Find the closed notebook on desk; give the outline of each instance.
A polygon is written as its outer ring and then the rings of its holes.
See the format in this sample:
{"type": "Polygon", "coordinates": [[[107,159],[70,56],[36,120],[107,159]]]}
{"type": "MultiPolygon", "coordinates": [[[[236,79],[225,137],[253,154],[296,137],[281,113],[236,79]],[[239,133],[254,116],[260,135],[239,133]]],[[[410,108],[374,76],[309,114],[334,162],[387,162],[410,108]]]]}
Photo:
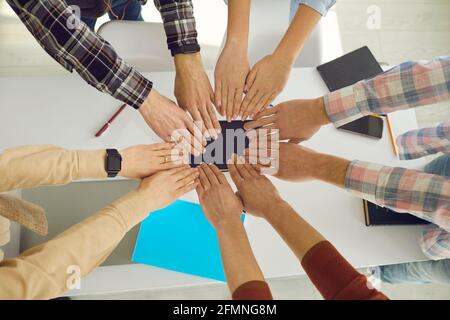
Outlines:
{"type": "MultiPolygon", "coordinates": [[[[332,92],[356,83],[362,80],[371,78],[383,72],[381,67],[367,46],[365,46],[358,49],[331,61],[316,67],[319,73],[330,91],[332,92]]],[[[365,135],[381,138],[383,122],[379,120],[370,119],[371,116],[366,116],[344,125],[338,128],[345,130],[360,133],[359,131],[370,133],[365,135]],[[375,126],[378,128],[373,128],[375,126]]]]}
{"type": "Polygon", "coordinates": [[[366,226],[383,225],[409,225],[424,224],[428,224],[429,222],[407,213],[400,213],[384,207],[382,207],[365,200],[363,200],[365,219],[366,226]]]}
{"type": "Polygon", "coordinates": [[[214,229],[209,223],[204,215],[200,205],[182,200],[178,200],[164,208],[151,213],[141,224],[132,259],[133,262],[146,264],[157,267],[226,282],[217,237],[214,229]]]}

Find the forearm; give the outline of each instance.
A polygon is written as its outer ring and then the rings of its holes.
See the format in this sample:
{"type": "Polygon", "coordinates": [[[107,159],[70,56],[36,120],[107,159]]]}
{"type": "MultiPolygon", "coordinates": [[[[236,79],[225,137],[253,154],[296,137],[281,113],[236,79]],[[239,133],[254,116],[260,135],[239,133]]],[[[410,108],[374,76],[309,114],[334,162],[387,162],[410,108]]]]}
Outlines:
{"type": "Polygon", "coordinates": [[[313,246],[326,239],[302,218],[289,204],[283,201],[275,204],[271,208],[267,208],[268,212],[265,216],[267,220],[288,245],[300,261],[301,261],[304,256],[313,246]]]}
{"type": "Polygon", "coordinates": [[[133,191],[126,196],[81,222],[71,227],[50,241],[26,251],[16,258],[0,262],[0,299],[50,299],[62,294],[69,289],[76,275],[83,277],[100,265],[110,254],[121,240],[125,234],[129,230],[147,216],[148,212],[140,195],[133,191]]]}
{"type": "Polygon", "coordinates": [[[363,161],[352,161],[348,167],[345,179],[345,188],[353,194],[379,205],[388,207],[400,212],[404,212],[412,214],[432,222],[449,231],[450,225],[449,205],[450,201],[450,180],[438,175],[425,173],[417,170],[407,169],[399,167],[391,167],[363,161]]]}
{"type": "Polygon", "coordinates": [[[35,187],[45,185],[55,185],[66,184],[78,179],[89,178],[106,178],[105,164],[106,150],[90,151],[72,151],[50,145],[36,145],[34,146],[27,146],[8,149],[0,155],[0,192],[23,188],[35,187]]]}
{"type": "Polygon", "coordinates": [[[300,5],[296,14],[283,38],[277,47],[274,53],[283,57],[293,64],[303,47],[313,29],[319,21],[321,17],[320,13],[305,5],[300,5]]]}
{"type": "Polygon", "coordinates": [[[313,166],[312,174],[313,178],[336,186],[344,189],[347,171],[350,161],[334,156],[326,154],[321,153],[317,153],[313,155],[314,158],[312,162],[314,167],[313,166]]]}
{"type": "Polygon", "coordinates": [[[367,285],[367,279],[356,271],[322,235],[303,219],[285,202],[280,202],[269,209],[268,213],[266,217],[268,221],[281,236],[298,258],[307,274],[310,279],[325,299],[387,299],[384,295],[373,289],[369,289],[367,285]]]}
{"type": "Polygon", "coordinates": [[[227,29],[226,46],[233,45],[237,45],[241,47],[247,52],[248,47],[249,25],[250,14],[251,0],[228,0],[228,18],[227,29]]]}
{"type": "Polygon", "coordinates": [[[255,281],[265,281],[261,270],[260,269],[252,251],[245,229],[240,219],[235,219],[235,220],[224,223],[216,228],[223,263],[228,286],[232,294],[242,285],[248,282],[255,281]]]}
{"type": "Polygon", "coordinates": [[[388,113],[403,109],[414,108],[420,106],[429,105],[440,102],[450,100],[450,93],[446,85],[450,80],[450,56],[448,56],[426,62],[406,62],[394,67],[387,71],[370,79],[363,80],[353,85],[340,89],[324,96],[326,110],[330,119],[336,126],[340,126],[366,115],[377,113],[388,113]]]}
{"type": "Polygon", "coordinates": [[[173,57],[178,54],[185,54],[200,52],[200,47],[198,44],[197,37],[196,24],[193,11],[193,5],[191,0],[154,0],[155,5],[161,15],[163,21],[166,34],[168,47],[173,57]]]}
{"type": "Polygon", "coordinates": [[[69,71],[75,70],[85,81],[97,89],[112,96],[137,109],[144,102],[152,88],[152,83],[135,70],[127,65],[118,55],[112,46],[76,18],[74,14],[64,1],[49,0],[45,1],[28,1],[6,0],[28,29],[48,54],[69,71]]]}
{"type": "Polygon", "coordinates": [[[174,60],[175,68],[177,73],[183,72],[187,72],[190,73],[191,68],[199,67],[203,68],[202,63],[201,55],[198,51],[197,53],[183,54],[177,54],[174,56],[174,60]]]}

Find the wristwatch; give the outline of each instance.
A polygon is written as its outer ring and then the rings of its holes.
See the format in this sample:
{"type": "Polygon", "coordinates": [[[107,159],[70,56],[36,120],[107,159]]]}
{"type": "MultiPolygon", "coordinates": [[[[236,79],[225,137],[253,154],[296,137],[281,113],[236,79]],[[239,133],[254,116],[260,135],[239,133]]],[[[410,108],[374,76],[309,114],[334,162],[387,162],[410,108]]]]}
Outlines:
{"type": "Polygon", "coordinates": [[[116,177],[117,175],[121,170],[122,158],[120,154],[117,149],[107,149],[106,152],[107,153],[105,167],[108,177],[113,178],[111,177],[116,177]]]}

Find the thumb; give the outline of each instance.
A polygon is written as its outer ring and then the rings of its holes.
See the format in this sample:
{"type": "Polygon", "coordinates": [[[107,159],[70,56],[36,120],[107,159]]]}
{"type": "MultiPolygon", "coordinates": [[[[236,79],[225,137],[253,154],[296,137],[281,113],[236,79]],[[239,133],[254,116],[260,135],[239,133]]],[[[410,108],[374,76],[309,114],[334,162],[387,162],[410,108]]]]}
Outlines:
{"type": "Polygon", "coordinates": [[[296,139],[289,139],[289,143],[298,144],[304,140],[305,139],[294,138],[296,139]]]}

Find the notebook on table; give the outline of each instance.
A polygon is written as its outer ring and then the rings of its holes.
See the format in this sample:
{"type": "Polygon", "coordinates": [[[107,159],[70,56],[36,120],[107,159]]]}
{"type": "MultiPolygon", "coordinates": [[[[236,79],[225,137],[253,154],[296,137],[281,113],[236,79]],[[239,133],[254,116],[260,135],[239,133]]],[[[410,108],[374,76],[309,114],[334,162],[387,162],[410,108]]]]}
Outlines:
{"type": "Polygon", "coordinates": [[[225,282],[225,276],[217,237],[215,231],[206,218],[199,204],[181,200],[177,200],[172,204],[164,208],[151,213],[141,224],[132,258],[133,262],[145,264],[174,271],[225,282]]]}
{"type": "MultiPolygon", "coordinates": [[[[361,80],[369,79],[383,72],[381,67],[367,46],[358,49],[331,61],[316,67],[319,73],[330,91],[335,91],[353,84],[361,80]]],[[[382,136],[383,123],[382,119],[375,119],[370,116],[366,116],[342,126],[339,129],[360,133],[380,139],[382,136]]]]}
{"type": "Polygon", "coordinates": [[[400,213],[385,207],[382,207],[368,201],[363,200],[365,219],[366,226],[383,225],[410,225],[429,224],[429,222],[407,213],[400,213]]]}

